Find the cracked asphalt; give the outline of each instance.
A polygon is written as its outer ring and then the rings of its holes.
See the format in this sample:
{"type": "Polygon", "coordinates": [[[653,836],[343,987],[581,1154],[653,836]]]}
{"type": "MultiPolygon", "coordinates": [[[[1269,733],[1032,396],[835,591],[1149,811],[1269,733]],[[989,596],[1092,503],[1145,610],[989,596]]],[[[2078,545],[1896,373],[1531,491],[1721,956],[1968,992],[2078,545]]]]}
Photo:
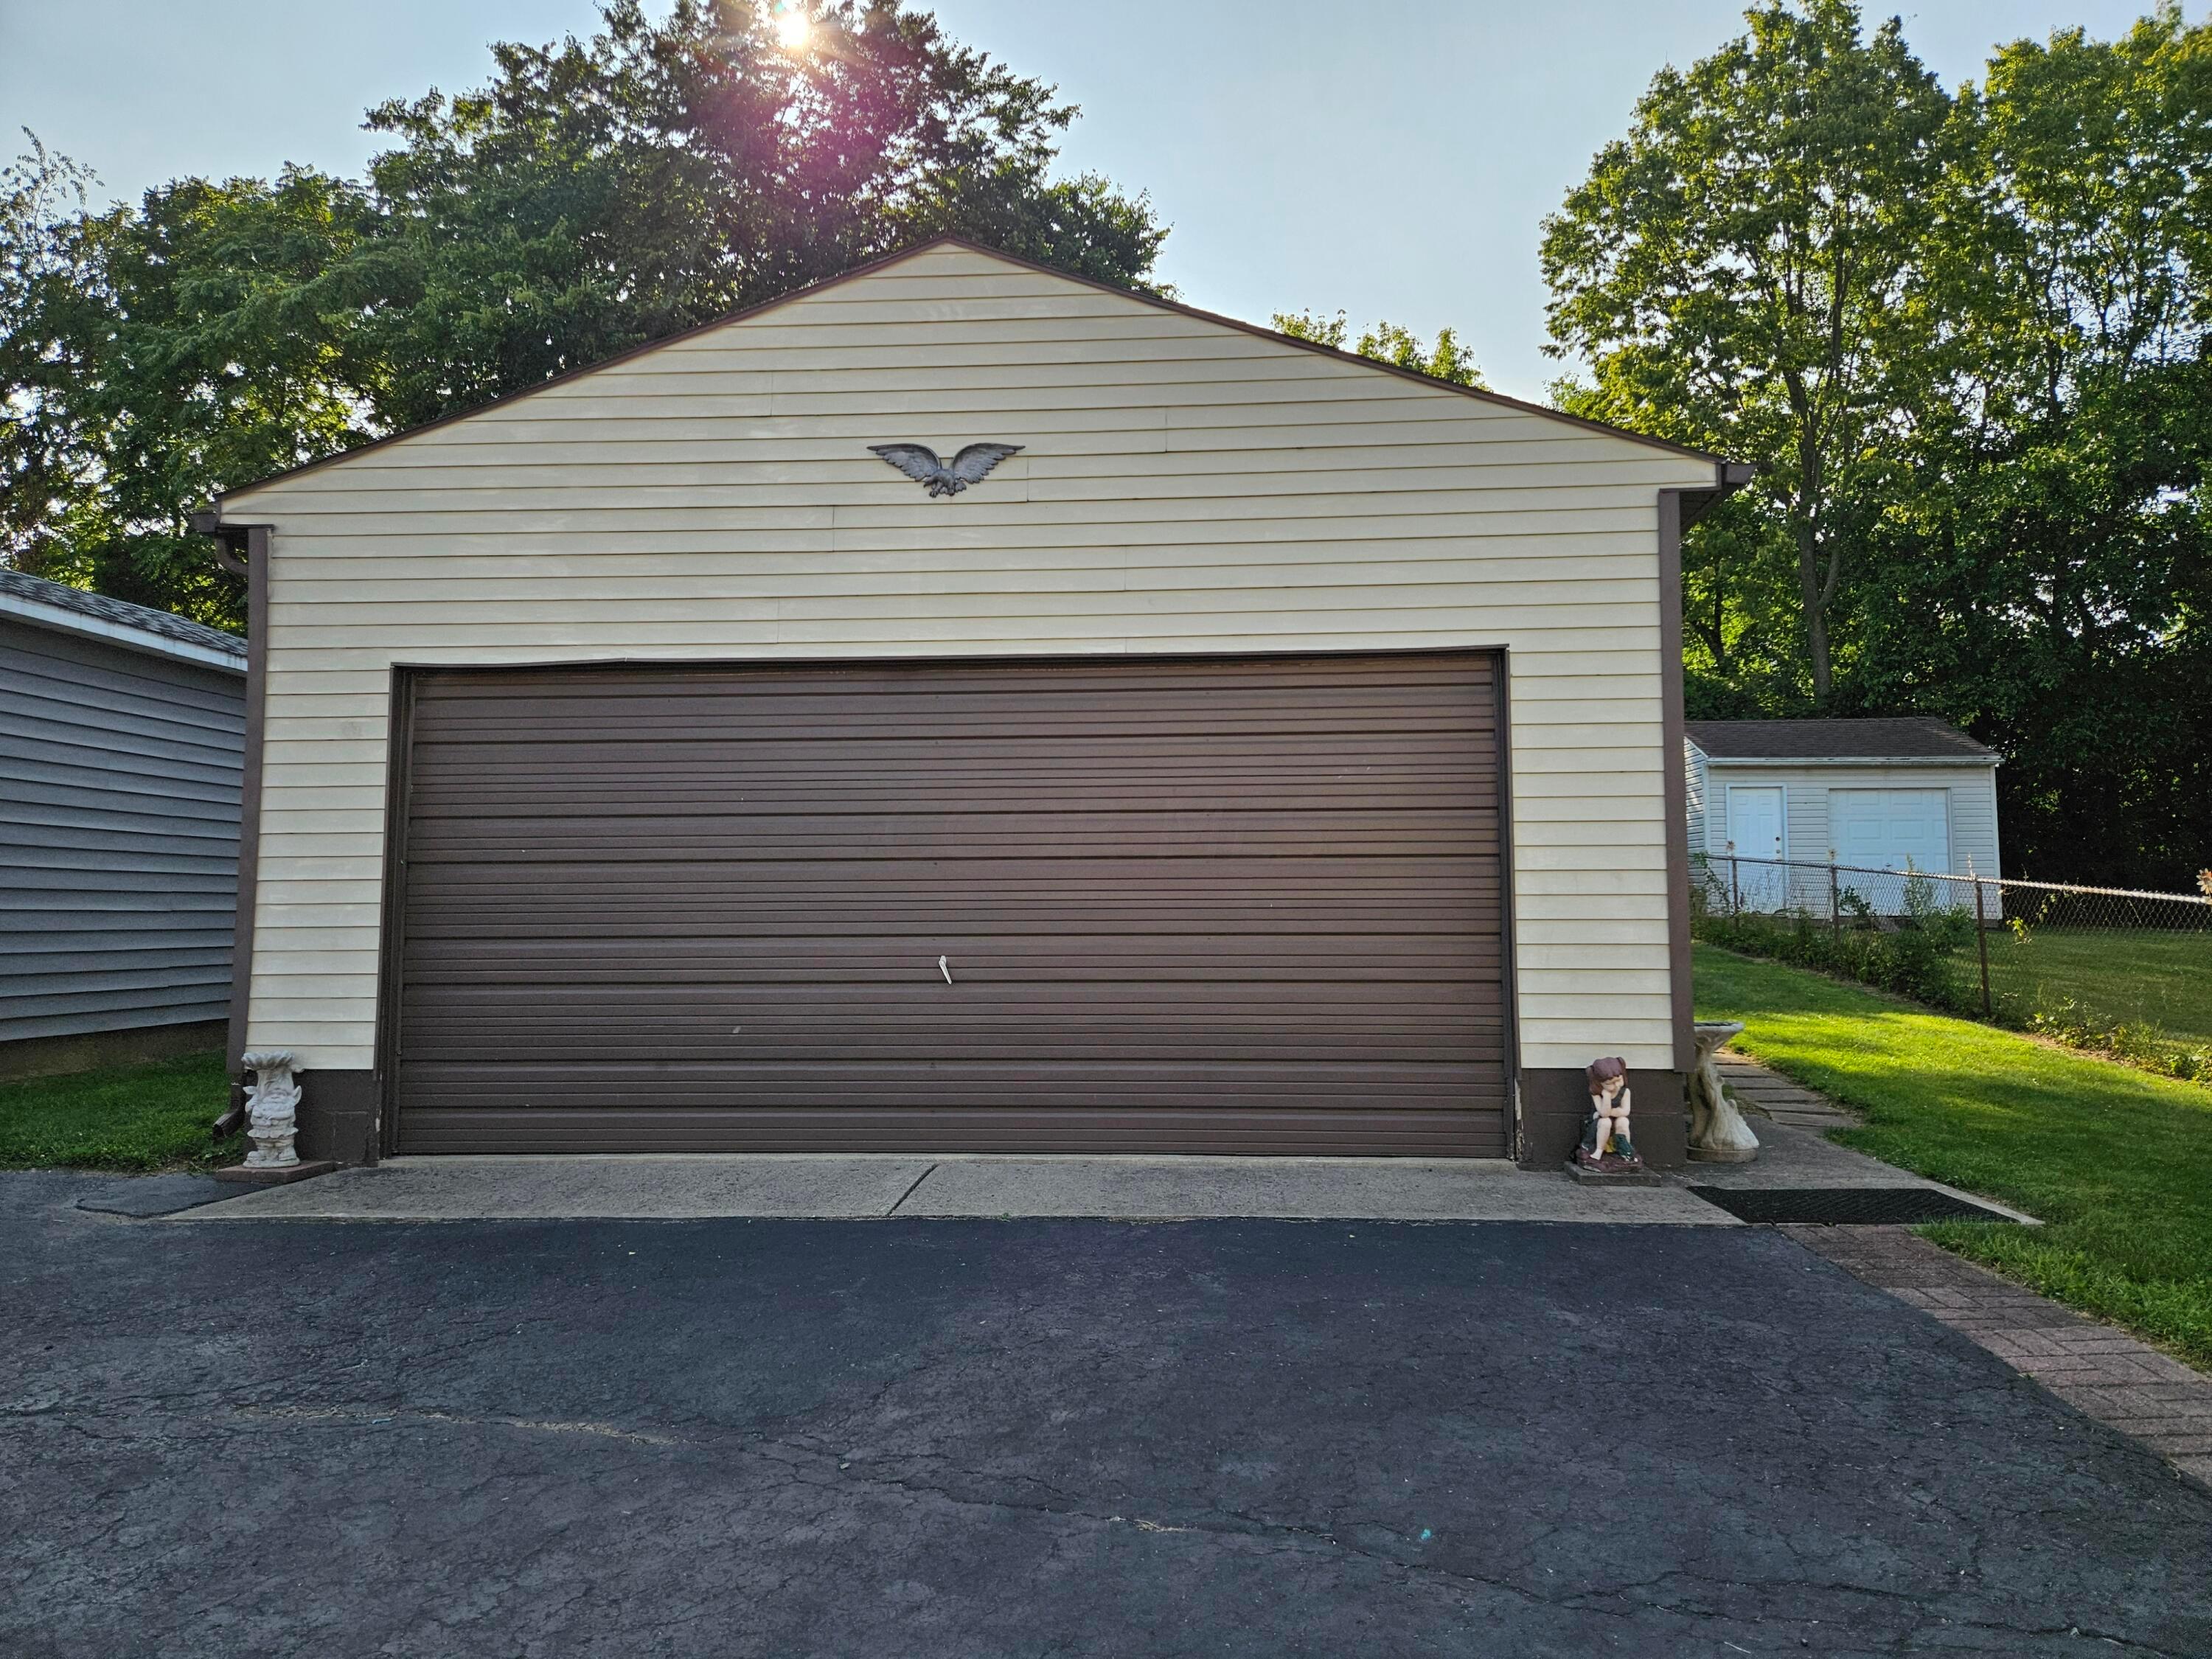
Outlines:
{"type": "Polygon", "coordinates": [[[1939,1325],[1764,1229],[1221,1221],[174,1223],[84,1213],[74,1200],[112,1181],[39,1173],[0,1181],[0,1652],[10,1656],[492,1656],[1617,1655],[2212,1654],[2212,1496],[1939,1325]]]}

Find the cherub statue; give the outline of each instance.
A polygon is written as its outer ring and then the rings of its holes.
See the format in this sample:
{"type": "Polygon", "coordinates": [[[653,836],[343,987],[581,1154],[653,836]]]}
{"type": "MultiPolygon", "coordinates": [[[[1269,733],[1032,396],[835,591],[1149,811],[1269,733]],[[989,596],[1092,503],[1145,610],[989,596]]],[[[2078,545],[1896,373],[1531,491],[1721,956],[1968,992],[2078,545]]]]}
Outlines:
{"type": "Polygon", "coordinates": [[[1575,1160],[1583,1167],[1593,1169],[1642,1169],[1641,1159],[1633,1148],[1630,1130],[1632,1093],[1626,1081],[1626,1060],[1618,1057],[1601,1057],[1591,1063],[1587,1071],[1591,1109],[1575,1160]]]}

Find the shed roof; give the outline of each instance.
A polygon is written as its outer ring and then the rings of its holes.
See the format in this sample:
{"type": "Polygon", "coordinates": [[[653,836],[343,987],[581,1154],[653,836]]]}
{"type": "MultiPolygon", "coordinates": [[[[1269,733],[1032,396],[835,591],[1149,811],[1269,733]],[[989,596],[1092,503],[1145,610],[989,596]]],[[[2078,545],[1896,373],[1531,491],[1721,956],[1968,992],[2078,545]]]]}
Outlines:
{"type": "Polygon", "coordinates": [[[28,623],[106,637],[122,644],[244,670],[247,653],[247,642],[236,635],[169,613],[5,568],[0,568],[0,613],[28,623]]]}
{"type": "Polygon", "coordinates": [[[1993,751],[1945,721],[1929,716],[1900,718],[1750,720],[1691,720],[1684,727],[1690,739],[1710,757],[1735,759],[1832,761],[1954,760],[1966,763],[1988,763],[1999,758],[1993,751]]]}

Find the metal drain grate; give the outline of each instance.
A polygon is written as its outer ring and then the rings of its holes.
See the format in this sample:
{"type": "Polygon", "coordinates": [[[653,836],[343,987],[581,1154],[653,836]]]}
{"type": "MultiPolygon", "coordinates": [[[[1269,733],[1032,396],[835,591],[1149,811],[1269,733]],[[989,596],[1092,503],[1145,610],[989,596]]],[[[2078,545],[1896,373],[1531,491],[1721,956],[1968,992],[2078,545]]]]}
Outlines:
{"type": "Polygon", "coordinates": [[[1993,1210],[1929,1188],[1739,1188],[1693,1185],[1690,1191],[1747,1223],[1778,1224],[1894,1225],[1958,1219],[2007,1222],[2012,1218],[1993,1210]]]}

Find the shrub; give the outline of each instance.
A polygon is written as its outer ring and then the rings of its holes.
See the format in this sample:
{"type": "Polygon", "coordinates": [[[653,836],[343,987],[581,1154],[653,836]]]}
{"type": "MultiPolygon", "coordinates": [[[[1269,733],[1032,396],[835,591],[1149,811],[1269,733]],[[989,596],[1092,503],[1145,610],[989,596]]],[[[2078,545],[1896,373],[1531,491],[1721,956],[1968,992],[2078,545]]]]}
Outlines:
{"type": "Polygon", "coordinates": [[[1971,989],[1954,954],[1972,939],[1972,918],[1936,909],[1923,918],[1907,915],[1893,933],[1860,923],[1838,928],[1805,912],[1696,915],[1693,906],[1692,933],[1726,949],[1808,968],[1899,994],[1948,1012],[1979,1014],[1978,989],[1971,989]]]}
{"type": "Polygon", "coordinates": [[[2212,1084],[2212,1048],[2172,1037],[2144,1021],[2116,1022],[2099,1016],[2069,996],[2039,1006],[2025,1008],[2014,999],[2002,1000],[1998,1012],[2002,1022],[2074,1048],[2104,1054],[2134,1066],[2183,1080],[2212,1084]]]}

